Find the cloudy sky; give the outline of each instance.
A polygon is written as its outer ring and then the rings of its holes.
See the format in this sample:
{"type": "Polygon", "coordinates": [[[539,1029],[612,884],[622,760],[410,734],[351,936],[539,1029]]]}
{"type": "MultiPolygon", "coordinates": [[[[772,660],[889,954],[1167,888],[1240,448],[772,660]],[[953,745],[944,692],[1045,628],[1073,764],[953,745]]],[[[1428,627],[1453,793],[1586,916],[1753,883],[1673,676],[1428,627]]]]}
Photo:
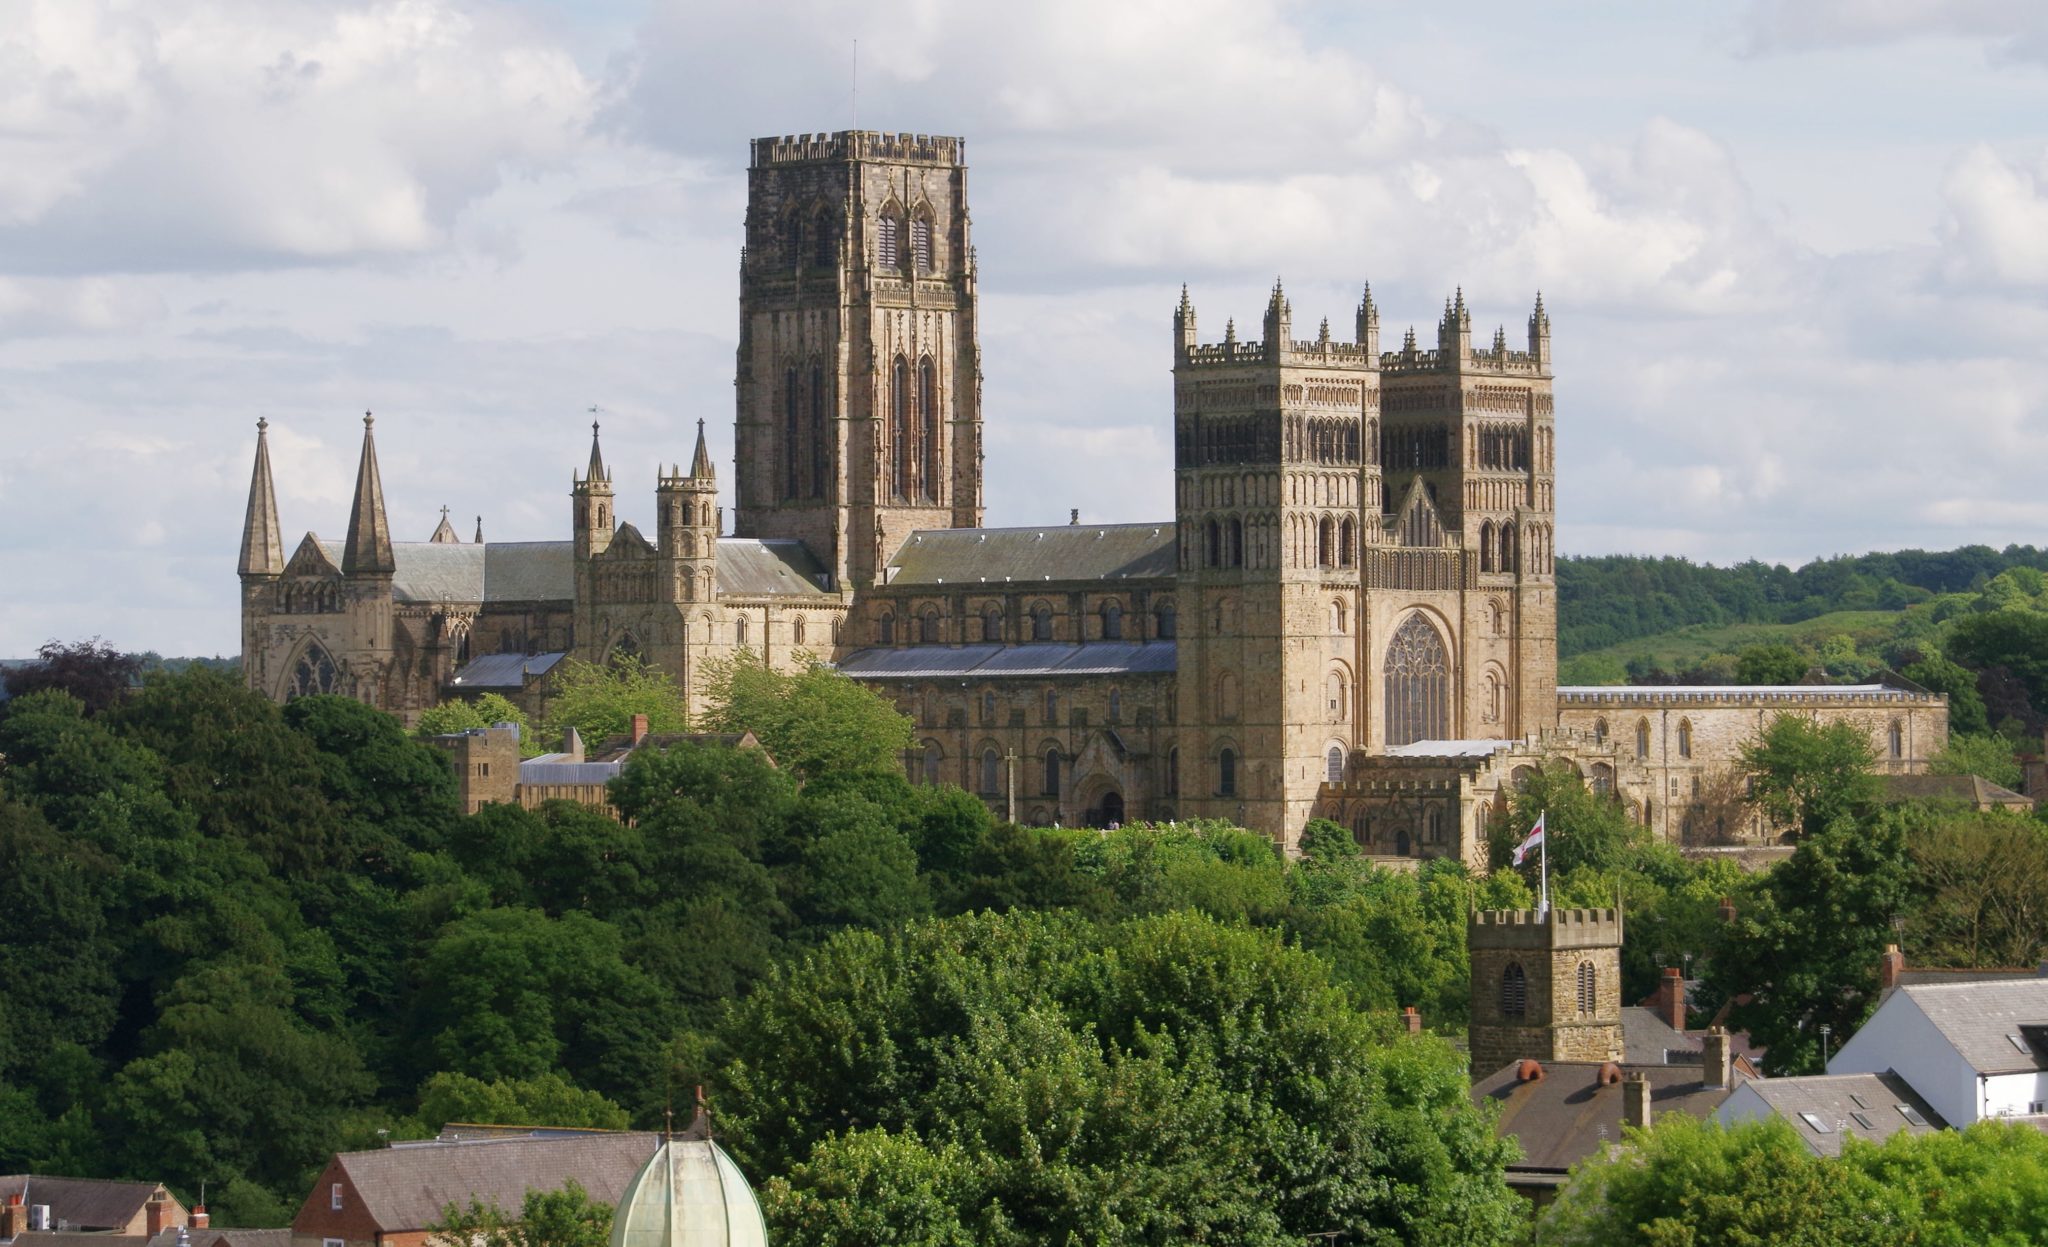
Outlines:
{"type": "Polygon", "coordinates": [[[1554,315],[1562,552],[1670,552],[1719,561],[2048,538],[2048,7],[2037,0],[1813,0],[1415,5],[1346,0],[1044,0],[1017,4],[617,0],[0,0],[0,657],[86,634],[168,653],[233,652],[238,642],[235,554],[257,417],[270,419],[285,530],[341,536],[363,410],[375,410],[390,515],[401,538],[425,539],[443,507],[496,540],[565,537],[569,475],[587,452],[588,407],[601,407],[626,519],[649,517],[654,463],[686,458],[700,416],[727,466],[746,139],[852,126],[966,135],[982,285],[990,523],[1157,519],[1170,514],[1169,312],[1186,280],[1208,334],[1257,317],[1274,276],[1285,276],[1298,324],[1347,323],[1360,281],[1371,279],[1391,336],[1431,323],[1454,284],[1467,291],[1480,337],[1502,322],[1517,336],[1538,287],[1554,315]]]}

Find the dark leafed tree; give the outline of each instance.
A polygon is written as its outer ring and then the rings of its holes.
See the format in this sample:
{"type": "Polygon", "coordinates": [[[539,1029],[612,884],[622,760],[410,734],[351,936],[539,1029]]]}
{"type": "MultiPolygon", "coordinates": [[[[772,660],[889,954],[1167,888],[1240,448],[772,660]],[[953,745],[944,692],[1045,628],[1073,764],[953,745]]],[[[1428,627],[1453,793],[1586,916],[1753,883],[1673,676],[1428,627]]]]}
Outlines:
{"type": "Polygon", "coordinates": [[[39,648],[37,661],[7,671],[4,682],[10,699],[49,689],[67,692],[84,704],[87,714],[96,714],[112,706],[137,684],[142,666],[141,658],[119,652],[99,637],[66,645],[52,639],[39,648]]]}

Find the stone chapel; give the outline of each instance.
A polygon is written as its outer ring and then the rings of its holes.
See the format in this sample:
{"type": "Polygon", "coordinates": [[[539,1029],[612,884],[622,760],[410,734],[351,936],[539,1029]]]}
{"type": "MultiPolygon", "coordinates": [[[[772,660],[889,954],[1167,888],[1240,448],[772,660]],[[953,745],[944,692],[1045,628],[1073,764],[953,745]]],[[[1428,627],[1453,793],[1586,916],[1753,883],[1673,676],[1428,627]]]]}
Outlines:
{"type": "Polygon", "coordinates": [[[1673,841],[1766,835],[1728,790],[1736,751],[1779,712],[1851,720],[1869,731],[1887,770],[1918,771],[1946,739],[1946,701],[1900,681],[1847,687],[1559,688],[1556,681],[1555,432],[1551,322],[1539,295],[1515,345],[1502,328],[1478,341],[1462,289],[1447,300],[1427,344],[1411,329],[1383,350],[1380,309],[1364,287],[1346,339],[1296,328],[1290,300],[1276,281],[1256,337],[1204,342],[1186,290],[1171,318],[1175,514],[1153,523],[985,528],[977,257],[970,241],[963,139],[849,130],[753,142],[742,263],[731,522],[698,420],[693,456],[618,494],[593,424],[587,464],[571,474],[568,540],[464,542],[445,516],[426,542],[394,541],[386,518],[371,417],[365,415],[356,489],[342,541],[307,534],[286,554],[261,421],[241,553],[244,669],[251,686],[275,698],[340,692],[407,718],[448,697],[500,691],[539,710],[556,663],[630,655],[668,671],[701,708],[707,662],[746,648],[781,666],[826,661],[893,700],[918,726],[907,774],[982,795],[999,815],[1042,825],[1216,817],[1261,830],[1290,850],[1309,818],[1337,819],[1378,857],[1485,859],[1485,838],[1506,793],[1527,768],[1561,757],[1673,841]],[[622,513],[652,483],[652,537],[622,513]]]}

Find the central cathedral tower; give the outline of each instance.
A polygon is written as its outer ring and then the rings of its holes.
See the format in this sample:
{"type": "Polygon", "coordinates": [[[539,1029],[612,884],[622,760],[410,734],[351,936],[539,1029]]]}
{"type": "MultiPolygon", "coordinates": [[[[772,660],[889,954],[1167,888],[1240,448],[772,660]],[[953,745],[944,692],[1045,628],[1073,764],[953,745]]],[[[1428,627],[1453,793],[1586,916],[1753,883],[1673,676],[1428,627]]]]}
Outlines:
{"type": "Polygon", "coordinates": [[[980,525],[982,516],[980,377],[973,250],[969,238],[963,140],[951,137],[850,131],[753,141],[741,282],[737,386],[735,536],[801,540],[831,572],[834,589],[868,586],[911,531],[980,525]]]}

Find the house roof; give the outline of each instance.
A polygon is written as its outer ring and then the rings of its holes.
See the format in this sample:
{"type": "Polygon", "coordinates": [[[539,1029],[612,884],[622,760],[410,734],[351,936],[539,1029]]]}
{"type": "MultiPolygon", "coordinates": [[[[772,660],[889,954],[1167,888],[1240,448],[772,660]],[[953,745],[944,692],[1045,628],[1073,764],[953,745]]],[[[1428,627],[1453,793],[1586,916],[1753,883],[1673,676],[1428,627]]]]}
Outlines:
{"type": "Polygon", "coordinates": [[[1146,642],[1036,643],[1015,645],[979,644],[960,646],[919,645],[900,648],[878,647],[857,651],[837,663],[838,671],[861,680],[950,678],[993,679],[1054,676],[1170,674],[1176,670],[1177,650],[1175,641],[1146,642]]]}
{"type": "Polygon", "coordinates": [[[1150,524],[1074,525],[1021,528],[923,530],[912,534],[891,560],[885,584],[890,586],[1049,581],[1116,581],[1132,579],[1171,579],[1176,571],[1174,522],[1166,521],[1150,524]]]}
{"type": "Polygon", "coordinates": [[[560,1138],[511,1138],[423,1143],[336,1155],[336,1160],[370,1216],[384,1233],[418,1230],[441,1221],[449,1204],[464,1206],[472,1199],[507,1210],[519,1208],[529,1190],[555,1190],[573,1177],[597,1203],[614,1204],[657,1147],[660,1136],[650,1133],[613,1133],[560,1138]]]}
{"type": "Polygon", "coordinates": [[[1944,1120],[1894,1072],[1769,1078],[1747,1082],[1744,1087],[1792,1125],[1808,1148],[1821,1156],[1837,1156],[1851,1136],[1876,1143],[1902,1130],[1914,1133],[1930,1133],[1946,1127],[1944,1120]]]}
{"type": "Polygon", "coordinates": [[[2007,806],[2031,808],[2035,803],[2032,799],[1976,775],[1951,775],[1914,774],[1881,776],[1888,799],[1892,801],[1947,801],[1962,802],[1979,809],[2007,806]]]}
{"type": "Polygon", "coordinates": [[[143,1209],[154,1193],[162,1189],[159,1183],[26,1175],[0,1175],[0,1203],[13,1196],[22,1196],[25,1204],[50,1206],[52,1223],[69,1229],[108,1230],[127,1226],[143,1209]]]}
{"type": "MultiPolygon", "coordinates": [[[[1525,1156],[1509,1170],[1563,1171],[1622,1136],[1623,1088],[1621,1081],[1601,1082],[1602,1062],[1546,1062],[1541,1065],[1542,1077],[1523,1081],[1518,1061],[1473,1084],[1471,1094],[1474,1103],[1499,1105],[1498,1133],[1516,1138],[1525,1156]]],[[[1643,1076],[1649,1083],[1653,1117],[1679,1111],[1701,1119],[1711,1116],[1733,1089],[1705,1086],[1700,1067],[1631,1063],[1620,1066],[1625,1076],[1643,1076]]],[[[1731,1081],[1740,1085],[1744,1076],[1735,1073],[1731,1081]]]]}
{"type": "Polygon", "coordinates": [[[1979,1075],[2017,1073],[2048,1069],[2048,979],[2030,978],[1943,984],[1913,984],[1899,987],[1893,996],[1904,995],[1920,1010],[1979,1075]]]}
{"type": "Polygon", "coordinates": [[[1633,1062],[1651,1064],[1698,1063],[1703,1059],[1703,1044],[1701,1038],[1673,1028],[1652,1008],[1641,1006],[1626,1006],[1621,1009],[1624,1050],[1627,1059],[1633,1062]]]}
{"type": "MultiPolygon", "coordinates": [[[[184,1247],[288,1247],[293,1231],[289,1228],[250,1229],[209,1227],[188,1230],[184,1247]]],[[[133,1240],[147,1247],[179,1247],[179,1227],[165,1229],[152,1238],[133,1240]]],[[[101,1237],[95,1241],[103,1247],[109,1239],[101,1237]]]]}

